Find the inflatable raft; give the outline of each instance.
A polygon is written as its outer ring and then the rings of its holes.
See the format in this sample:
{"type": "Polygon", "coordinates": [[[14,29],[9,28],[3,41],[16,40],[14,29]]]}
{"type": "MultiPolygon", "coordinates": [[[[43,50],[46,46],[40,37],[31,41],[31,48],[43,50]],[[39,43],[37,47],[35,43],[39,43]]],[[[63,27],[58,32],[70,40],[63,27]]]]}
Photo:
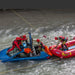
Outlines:
{"type": "Polygon", "coordinates": [[[8,61],[21,61],[21,60],[44,60],[44,59],[49,59],[49,57],[51,57],[53,55],[49,52],[49,48],[47,46],[45,46],[45,51],[41,51],[39,55],[31,56],[31,57],[16,57],[16,58],[14,58],[15,56],[25,51],[22,49],[22,51],[15,54],[12,56],[7,55],[7,51],[9,48],[7,48],[1,51],[0,51],[0,59],[2,62],[8,62],[8,61]],[[49,55],[46,53],[49,52],[49,55]],[[46,51],[46,52],[45,51],[46,51]]]}
{"type": "Polygon", "coordinates": [[[49,47],[49,49],[53,55],[54,55],[61,58],[69,58],[75,56],[75,40],[71,40],[71,41],[66,42],[66,44],[68,48],[68,50],[67,51],[63,51],[61,50],[62,46],[61,48],[61,42],[56,48],[56,45],[53,45],[49,47]]]}

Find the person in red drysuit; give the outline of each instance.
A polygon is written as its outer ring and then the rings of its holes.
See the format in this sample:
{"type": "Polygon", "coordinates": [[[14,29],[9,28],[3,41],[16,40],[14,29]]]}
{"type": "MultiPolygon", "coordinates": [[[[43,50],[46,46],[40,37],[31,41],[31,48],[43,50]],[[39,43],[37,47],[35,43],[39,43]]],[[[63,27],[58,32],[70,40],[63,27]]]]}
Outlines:
{"type": "Polygon", "coordinates": [[[17,38],[13,41],[12,45],[12,49],[11,47],[7,52],[8,53],[14,50],[15,46],[16,47],[20,50],[18,51],[22,51],[20,47],[21,44],[22,46],[22,41],[26,41],[27,40],[26,35],[23,35],[23,38],[22,36],[20,37],[15,37],[17,38]]]}

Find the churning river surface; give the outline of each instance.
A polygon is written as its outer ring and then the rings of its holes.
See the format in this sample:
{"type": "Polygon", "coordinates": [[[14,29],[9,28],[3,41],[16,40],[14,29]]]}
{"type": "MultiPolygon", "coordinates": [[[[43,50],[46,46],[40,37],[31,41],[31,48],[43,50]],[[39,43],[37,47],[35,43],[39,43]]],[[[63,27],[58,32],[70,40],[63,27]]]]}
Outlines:
{"type": "MultiPolygon", "coordinates": [[[[0,11],[0,50],[4,49],[11,46],[12,44],[12,42],[16,37],[26,33],[30,31],[31,33],[32,31],[32,35],[33,39],[35,39],[40,38],[42,42],[48,46],[48,47],[57,43],[58,42],[54,40],[55,35],[56,36],[60,36],[61,35],[67,37],[68,37],[69,40],[73,38],[75,35],[75,11],[73,10],[44,10],[40,9],[42,10],[16,10],[16,12],[12,10],[4,11],[0,11]],[[48,38],[43,38],[43,35],[46,35],[47,37],[48,38]],[[19,16],[20,15],[22,16],[19,16]]],[[[48,60],[36,61],[26,61],[14,62],[10,62],[4,63],[0,62],[0,75],[75,75],[75,57],[70,58],[66,59],[56,60],[55,59],[57,59],[57,57],[55,57],[48,60]],[[21,69],[19,70],[14,70],[13,72],[13,69],[21,69]],[[11,72],[6,72],[6,71],[10,71],[11,72]],[[32,66],[35,65],[37,66],[32,66]],[[31,66],[33,67],[28,67],[31,66]],[[54,59],[55,61],[53,61],[54,59]],[[41,65],[38,65],[39,64],[41,65]]]]}

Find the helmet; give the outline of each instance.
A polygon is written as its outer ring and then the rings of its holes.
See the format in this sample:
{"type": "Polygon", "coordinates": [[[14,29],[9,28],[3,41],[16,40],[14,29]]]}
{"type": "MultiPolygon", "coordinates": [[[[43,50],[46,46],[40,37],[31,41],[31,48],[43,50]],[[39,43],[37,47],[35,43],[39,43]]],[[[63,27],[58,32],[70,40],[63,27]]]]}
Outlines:
{"type": "Polygon", "coordinates": [[[22,35],[24,36],[21,36],[22,40],[27,40],[26,35],[22,35]]]}
{"type": "Polygon", "coordinates": [[[59,36],[59,39],[65,39],[65,37],[61,36],[59,36]]]}
{"type": "Polygon", "coordinates": [[[26,38],[26,35],[21,35],[23,36],[19,36],[22,38],[26,38]]]}
{"type": "Polygon", "coordinates": [[[16,37],[16,40],[23,40],[19,37],[16,37]]]}
{"type": "Polygon", "coordinates": [[[26,35],[23,35],[23,38],[26,38],[26,35]]]}
{"type": "Polygon", "coordinates": [[[40,42],[40,40],[38,39],[35,41],[40,42]]]}
{"type": "Polygon", "coordinates": [[[63,38],[63,36],[59,36],[59,38],[63,38]]]}
{"type": "Polygon", "coordinates": [[[55,40],[58,40],[58,37],[55,37],[55,40]]]}

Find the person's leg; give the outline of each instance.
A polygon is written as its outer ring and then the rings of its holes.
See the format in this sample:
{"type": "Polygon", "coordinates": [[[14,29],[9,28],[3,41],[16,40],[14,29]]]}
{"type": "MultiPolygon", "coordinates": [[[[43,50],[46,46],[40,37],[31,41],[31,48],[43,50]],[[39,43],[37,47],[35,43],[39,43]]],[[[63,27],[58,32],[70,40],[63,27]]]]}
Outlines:
{"type": "Polygon", "coordinates": [[[34,46],[36,53],[37,55],[38,53],[38,45],[34,46]]]}
{"type": "Polygon", "coordinates": [[[15,45],[13,45],[12,48],[11,47],[8,51],[8,53],[12,51],[13,49],[14,51],[15,45]]]}
{"type": "Polygon", "coordinates": [[[67,48],[66,44],[62,44],[62,50],[64,51],[68,50],[68,46],[67,48]]]}
{"type": "Polygon", "coordinates": [[[12,48],[11,48],[7,51],[7,55],[12,56],[13,55],[13,51],[15,47],[16,46],[12,46],[12,48]]]}
{"type": "Polygon", "coordinates": [[[66,49],[67,51],[68,49],[68,48],[66,44],[64,44],[66,49]]]}

